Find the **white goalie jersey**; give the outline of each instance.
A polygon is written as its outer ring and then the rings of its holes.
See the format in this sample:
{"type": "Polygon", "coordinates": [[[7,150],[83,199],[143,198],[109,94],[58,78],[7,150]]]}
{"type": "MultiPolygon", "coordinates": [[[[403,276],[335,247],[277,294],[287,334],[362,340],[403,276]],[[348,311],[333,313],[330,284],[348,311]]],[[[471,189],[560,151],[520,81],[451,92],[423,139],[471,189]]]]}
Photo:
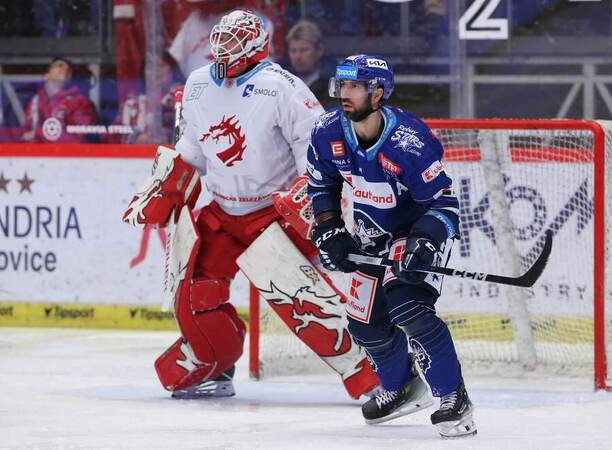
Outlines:
{"type": "Polygon", "coordinates": [[[184,133],[175,147],[186,161],[198,169],[210,194],[226,213],[233,215],[243,215],[260,209],[271,204],[271,194],[275,191],[287,188],[297,176],[305,173],[307,149],[313,124],[323,111],[321,106],[307,86],[299,79],[276,64],[266,61],[239,77],[222,80],[215,77],[212,63],[192,72],[187,81],[183,99],[184,133]]]}

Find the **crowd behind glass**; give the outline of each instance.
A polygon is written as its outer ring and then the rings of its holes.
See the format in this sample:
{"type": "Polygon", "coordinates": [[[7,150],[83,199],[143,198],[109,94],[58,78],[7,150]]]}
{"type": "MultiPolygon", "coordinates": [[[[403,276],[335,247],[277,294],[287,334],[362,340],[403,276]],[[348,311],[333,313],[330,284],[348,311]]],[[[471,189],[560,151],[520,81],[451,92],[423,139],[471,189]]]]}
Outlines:
{"type": "MultiPolygon", "coordinates": [[[[173,87],[183,84],[192,68],[208,63],[206,37],[212,25],[223,13],[236,7],[245,6],[263,15],[272,33],[272,59],[302,78],[326,108],[336,105],[327,94],[327,81],[339,60],[351,53],[376,51],[391,59],[398,77],[394,103],[423,117],[449,117],[452,83],[441,82],[453,72],[453,64],[464,63],[472,58],[533,56],[533,44],[520,45],[521,37],[539,39],[543,44],[542,53],[534,56],[545,58],[568,56],[560,45],[545,47],[556,39],[574,36],[611,39],[611,6],[606,2],[573,2],[568,0],[500,1],[496,14],[510,18],[510,40],[457,41],[457,8],[469,5],[471,1],[418,0],[396,3],[373,0],[93,0],[0,0],[0,107],[0,142],[19,142],[157,143],[170,140],[173,120],[173,87]],[[91,49],[74,50],[74,42],[83,36],[111,43],[111,49],[103,55],[91,55],[91,49]],[[150,116],[155,107],[164,132],[156,135],[150,133],[150,116]],[[160,83],[154,89],[147,85],[152,68],[160,83]],[[151,21],[143,12],[147,6],[155,8],[157,21],[151,21]],[[24,48],[19,57],[7,50],[20,45],[24,48]],[[50,44],[55,54],[46,54],[40,49],[50,44]],[[156,36],[160,42],[146,42],[146,36],[156,36]],[[153,47],[158,58],[151,60],[148,55],[153,47]]],[[[491,86],[480,110],[480,116],[492,111],[499,117],[525,116],[525,108],[516,106],[516,98],[508,99],[503,87],[491,86]]],[[[520,101],[544,104],[558,94],[553,90],[538,98],[527,96],[520,101]]],[[[584,57],[610,58],[609,53],[600,55],[586,53],[584,57]]],[[[544,109],[533,108],[539,114],[555,114],[544,109]]],[[[493,74],[503,66],[488,69],[493,74]]],[[[569,115],[582,113],[569,109],[569,115]]]]}

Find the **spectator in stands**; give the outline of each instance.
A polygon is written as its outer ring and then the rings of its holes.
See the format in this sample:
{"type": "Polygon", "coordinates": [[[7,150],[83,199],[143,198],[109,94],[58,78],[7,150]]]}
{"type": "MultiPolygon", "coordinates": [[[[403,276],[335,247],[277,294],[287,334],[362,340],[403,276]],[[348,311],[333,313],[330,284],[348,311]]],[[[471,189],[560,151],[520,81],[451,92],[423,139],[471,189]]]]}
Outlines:
{"type": "Polygon", "coordinates": [[[28,142],[84,142],[89,130],[83,126],[74,130],[67,130],[71,126],[78,126],[95,125],[97,121],[96,113],[92,104],[83,94],[77,86],[71,84],[73,70],[71,62],[67,58],[56,57],[50,63],[44,77],[44,85],[37,93],[28,104],[25,112],[26,120],[23,126],[22,140],[28,142]]]}
{"type": "Polygon", "coordinates": [[[322,39],[322,35],[317,24],[308,20],[301,20],[292,27],[287,34],[286,39],[288,51],[289,65],[289,69],[303,80],[315,95],[324,108],[328,108],[337,105],[337,101],[329,97],[328,92],[328,82],[334,71],[335,67],[334,62],[329,60],[324,57],[325,51],[325,47],[322,39]]]}
{"type": "Polygon", "coordinates": [[[153,143],[171,145],[174,131],[174,88],[184,85],[185,80],[180,70],[168,52],[163,53],[159,75],[162,95],[161,99],[151,99],[144,93],[130,93],[121,104],[117,117],[114,124],[123,125],[132,130],[131,134],[126,134],[115,136],[108,135],[108,142],[115,143],[153,143]],[[163,142],[158,142],[152,137],[146,115],[150,113],[152,108],[161,108],[162,136],[163,142]]]}

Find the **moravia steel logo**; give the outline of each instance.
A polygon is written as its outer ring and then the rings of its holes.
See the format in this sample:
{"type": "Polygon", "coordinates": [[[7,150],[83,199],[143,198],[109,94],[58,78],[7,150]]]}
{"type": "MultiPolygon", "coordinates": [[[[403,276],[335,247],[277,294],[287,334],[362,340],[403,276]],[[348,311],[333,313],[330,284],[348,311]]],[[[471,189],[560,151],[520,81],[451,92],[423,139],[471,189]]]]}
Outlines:
{"type": "Polygon", "coordinates": [[[243,92],[242,97],[250,97],[258,95],[270,96],[271,97],[277,97],[278,91],[273,89],[263,88],[255,88],[255,84],[247,84],[243,92]]]}

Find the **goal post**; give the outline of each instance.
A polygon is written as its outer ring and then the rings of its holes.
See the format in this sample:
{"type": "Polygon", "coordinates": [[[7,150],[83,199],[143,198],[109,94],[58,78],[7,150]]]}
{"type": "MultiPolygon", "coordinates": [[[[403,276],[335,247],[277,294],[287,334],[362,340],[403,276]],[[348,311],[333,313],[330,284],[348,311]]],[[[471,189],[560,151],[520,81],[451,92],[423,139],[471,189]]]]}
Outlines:
{"type": "MultiPolygon", "coordinates": [[[[439,313],[447,322],[453,335],[462,365],[468,370],[484,367],[488,371],[501,367],[505,373],[510,368],[525,372],[540,370],[583,377],[593,373],[596,389],[612,389],[612,375],[608,369],[612,348],[612,298],[606,298],[606,281],[612,274],[608,266],[612,226],[612,213],[605,192],[612,192],[610,164],[612,152],[612,121],[574,120],[437,119],[426,121],[445,148],[444,164],[454,182],[461,208],[461,241],[455,244],[450,264],[459,269],[482,270],[516,276],[534,261],[537,247],[548,229],[556,236],[550,261],[540,280],[530,289],[495,286],[484,287],[473,281],[445,279],[443,292],[436,306],[439,313]]],[[[308,356],[308,350],[299,348],[296,338],[276,326],[273,314],[259,299],[256,290],[251,289],[251,333],[257,335],[251,337],[250,373],[256,378],[262,374],[282,372],[308,356]]]]}

